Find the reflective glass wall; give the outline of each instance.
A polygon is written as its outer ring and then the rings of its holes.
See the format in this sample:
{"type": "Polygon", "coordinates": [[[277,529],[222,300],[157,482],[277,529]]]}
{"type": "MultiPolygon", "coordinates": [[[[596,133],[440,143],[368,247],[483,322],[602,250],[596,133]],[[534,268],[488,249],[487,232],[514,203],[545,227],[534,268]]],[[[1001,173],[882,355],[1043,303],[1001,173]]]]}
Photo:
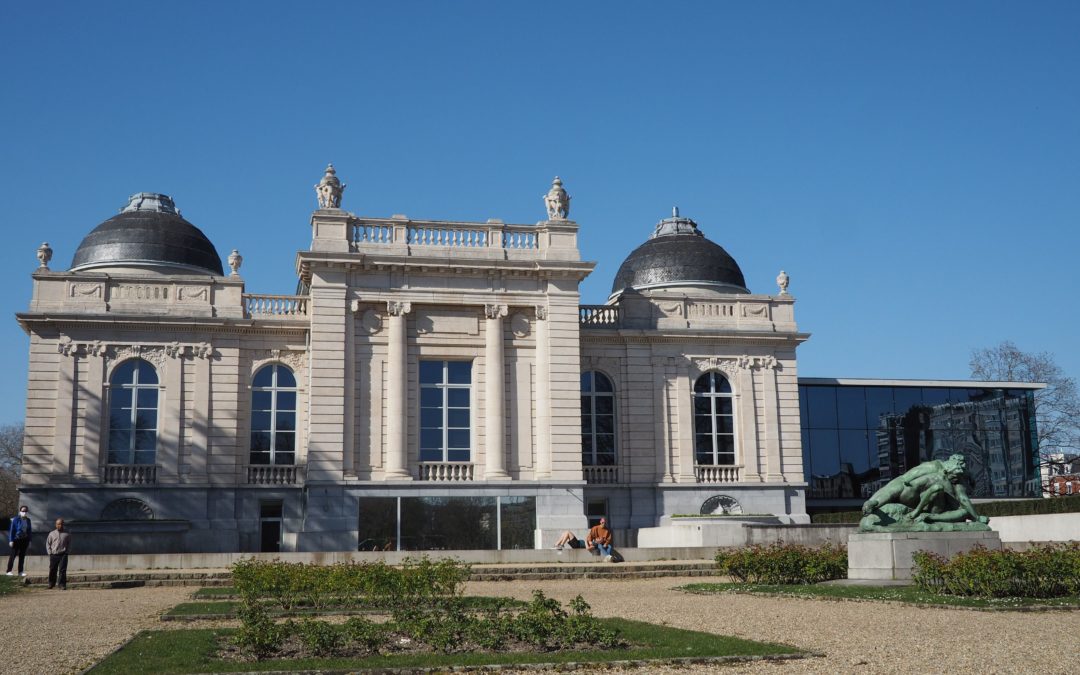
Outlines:
{"type": "Polygon", "coordinates": [[[359,525],[358,550],[400,550],[404,551],[518,549],[533,548],[536,517],[534,497],[501,496],[497,497],[371,497],[359,499],[359,525]]]}
{"type": "Polygon", "coordinates": [[[965,455],[971,480],[969,492],[973,497],[1040,497],[1036,460],[1037,452],[1033,391],[1024,389],[849,385],[850,384],[799,384],[804,465],[810,503],[837,500],[863,501],[884,484],[927,459],[943,459],[954,453],[965,455]]]}

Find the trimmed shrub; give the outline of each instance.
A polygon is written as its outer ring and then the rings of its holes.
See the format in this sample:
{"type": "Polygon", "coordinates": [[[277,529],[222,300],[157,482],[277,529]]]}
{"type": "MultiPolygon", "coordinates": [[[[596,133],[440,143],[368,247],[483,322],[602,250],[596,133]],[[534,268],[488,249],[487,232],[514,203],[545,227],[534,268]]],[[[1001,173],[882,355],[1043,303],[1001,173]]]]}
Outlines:
{"type": "Polygon", "coordinates": [[[941,556],[923,551],[913,553],[913,581],[923,589],[943,594],[995,598],[1017,597],[1024,598],[1048,598],[1080,595],[1080,543],[1070,542],[1069,544],[1037,546],[1026,551],[990,550],[980,546],[947,560],[941,556]]]}
{"type": "Polygon", "coordinates": [[[816,548],[779,542],[768,546],[756,545],[731,551],[720,551],[715,558],[719,571],[730,576],[739,582],[775,585],[786,584],[807,584],[847,577],[847,552],[845,548],[832,545],[816,548]]]}

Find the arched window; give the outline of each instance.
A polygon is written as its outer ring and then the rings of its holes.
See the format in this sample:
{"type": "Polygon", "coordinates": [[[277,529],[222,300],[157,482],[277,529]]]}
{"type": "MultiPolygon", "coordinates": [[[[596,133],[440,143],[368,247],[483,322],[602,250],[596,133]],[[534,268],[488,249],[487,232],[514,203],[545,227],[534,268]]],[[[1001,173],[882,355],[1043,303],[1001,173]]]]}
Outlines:
{"type": "Polygon", "coordinates": [[[698,465],[735,465],[735,440],[734,429],[733,396],[729,382],[721,373],[710,372],[701,376],[694,385],[694,400],[695,460],[698,465]]]}
{"type": "Polygon", "coordinates": [[[581,374],[582,465],[587,466],[614,465],[616,461],[615,420],[615,395],[614,388],[609,378],[600,372],[590,371],[581,374]]]}
{"type": "Polygon", "coordinates": [[[156,460],[157,425],[159,389],[157,372],[150,363],[142,359],[129,359],[115,368],[110,379],[109,409],[110,413],[107,464],[154,465],[156,460]]]}
{"type": "Polygon", "coordinates": [[[252,382],[250,465],[293,465],[295,461],[296,433],[296,381],[292,372],[284,365],[272,364],[258,369],[252,382]]]}

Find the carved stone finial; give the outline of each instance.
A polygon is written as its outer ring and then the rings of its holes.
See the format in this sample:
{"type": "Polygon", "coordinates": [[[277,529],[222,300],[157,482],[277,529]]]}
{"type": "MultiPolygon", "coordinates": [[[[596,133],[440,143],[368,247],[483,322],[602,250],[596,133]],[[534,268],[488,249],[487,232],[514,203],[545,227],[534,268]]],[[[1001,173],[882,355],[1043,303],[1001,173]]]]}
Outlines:
{"type": "Polygon", "coordinates": [[[228,257],[227,261],[231,271],[230,277],[238,277],[241,266],[244,258],[239,254],[238,249],[233,249],[228,257]]]}
{"type": "Polygon", "coordinates": [[[789,295],[787,288],[788,289],[790,278],[783,269],[776,278],[776,282],[780,290],[780,295],[789,295]]]}
{"type": "Polygon", "coordinates": [[[48,266],[54,252],[47,242],[43,242],[41,246],[37,250],[37,258],[40,264],[39,269],[49,269],[48,266]]]}
{"type": "Polygon", "coordinates": [[[543,198],[546,207],[549,220],[566,220],[569,215],[571,198],[563,187],[561,179],[557,175],[553,181],[551,188],[543,198]]]}
{"type": "Polygon", "coordinates": [[[336,171],[332,164],[328,164],[326,171],[319,183],[315,186],[319,207],[323,209],[337,209],[341,207],[341,202],[343,193],[346,187],[336,176],[336,171]]]}

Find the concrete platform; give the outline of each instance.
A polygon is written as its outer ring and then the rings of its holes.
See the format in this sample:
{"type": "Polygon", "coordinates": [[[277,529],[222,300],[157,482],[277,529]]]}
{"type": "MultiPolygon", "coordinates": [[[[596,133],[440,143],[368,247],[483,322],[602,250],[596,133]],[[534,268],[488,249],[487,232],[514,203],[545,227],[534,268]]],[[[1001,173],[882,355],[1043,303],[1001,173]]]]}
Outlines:
{"type": "Polygon", "coordinates": [[[987,549],[1000,550],[1002,546],[998,533],[993,531],[977,532],[906,532],[884,533],[854,533],[849,536],[848,542],[849,580],[911,580],[913,567],[912,556],[916,551],[928,551],[948,558],[981,545],[987,549]]]}

